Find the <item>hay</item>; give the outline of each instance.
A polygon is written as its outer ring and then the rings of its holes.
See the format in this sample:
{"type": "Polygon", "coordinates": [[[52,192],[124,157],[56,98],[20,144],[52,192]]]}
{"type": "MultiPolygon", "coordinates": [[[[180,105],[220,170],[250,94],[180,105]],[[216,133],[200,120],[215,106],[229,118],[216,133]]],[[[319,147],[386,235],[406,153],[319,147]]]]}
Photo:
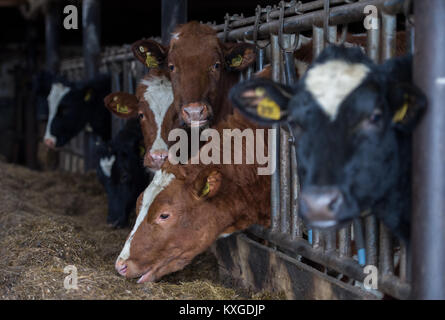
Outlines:
{"type": "Polygon", "coordinates": [[[218,279],[216,258],[208,252],[196,257],[192,264],[181,271],[170,275],[155,283],[136,284],[136,280],[128,280],[117,275],[114,269],[114,261],[121,249],[129,230],[111,230],[105,223],[107,213],[106,196],[94,173],[82,175],[59,172],[37,172],[21,167],[4,163],[0,159],[0,299],[238,299],[242,298],[265,299],[279,298],[267,293],[252,294],[223,286],[218,279]],[[78,273],[78,289],[65,289],[63,284],[66,276],[64,268],[70,265],[76,266],[78,273]]]}

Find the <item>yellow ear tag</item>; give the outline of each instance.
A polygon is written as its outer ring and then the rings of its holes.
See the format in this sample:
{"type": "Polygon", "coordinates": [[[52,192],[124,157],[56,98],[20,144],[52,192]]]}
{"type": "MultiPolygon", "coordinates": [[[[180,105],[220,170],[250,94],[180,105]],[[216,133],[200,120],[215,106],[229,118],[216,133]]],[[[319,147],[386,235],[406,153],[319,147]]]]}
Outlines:
{"type": "Polygon", "coordinates": [[[92,90],[88,90],[88,91],[85,96],[84,99],[85,102],[89,101],[91,98],[92,94],[92,90]]]}
{"type": "Polygon", "coordinates": [[[147,67],[152,68],[154,68],[158,67],[158,61],[152,56],[150,52],[147,52],[146,55],[146,63],[147,67]]]}
{"type": "Polygon", "coordinates": [[[129,112],[128,107],[125,105],[117,104],[117,112],[119,113],[128,114],[129,112]]]}
{"type": "Polygon", "coordinates": [[[257,108],[257,114],[262,117],[275,120],[279,120],[280,118],[280,107],[272,100],[266,97],[265,97],[258,103],[257,108]]]}
{"type": "Polygon", "coordinates": [[[237,55],[236,57],[231,60],[230,68],[231,67],[238,67],[242,64],[243,58],[241,55],[237,55]]]}
{"type": "Polygon", "coordinates": [[[404,117],[405,118],[408,108],[408,104],[406,101],[403,106],[398,110],[397,111],[394,116],[392,120],[393,123],[397,123],[403,121],[404,117]]]}
{"type": "Polygon", "coordinates": [[[208,193],[209,195],[210,189],[209,182],[207,181],[201,192],[200,197],[203,197],[207,195],[208,193]]]}
{"type": "Polygon", "coordinates": [[[140,157],[144,157],[145,153],[145,148],[143,146],[139,146],[140,157]]]}

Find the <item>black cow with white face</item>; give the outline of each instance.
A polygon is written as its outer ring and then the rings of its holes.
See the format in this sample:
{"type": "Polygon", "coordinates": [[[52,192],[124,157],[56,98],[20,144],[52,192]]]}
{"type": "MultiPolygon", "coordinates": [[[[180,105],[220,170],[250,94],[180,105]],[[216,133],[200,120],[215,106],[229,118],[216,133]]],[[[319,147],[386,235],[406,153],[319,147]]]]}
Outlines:
{"type": "Polygon", "coordinates": [[[310,227],[326,228],[339,227],[361,215],[372,212],[397,236],[405,241],[409,240],[410,224],[411,190],[411,133],[426,105],[426,98],[412,83],[412,56],[391,59],[382,65],[376,65],[358,49],[332,46],[324,50],[297,84],[291,88],[263,79],[257,79],[241,83],[232,89],[230,95],[234,104],[246,116],[264,124],[281,123],[290,129],[295,142],[301,187],[300,204],[300,214],[310,227]]]}
{"type": "Polygon", "coordinates": [[[59,82],[53,83],[51,90],[48,96],[48,107],[49,111],[47,127],[44,138],[44,142],[48,147],[53,148],[62,147],[81,131],[88,123],[91,127],[93,132],[105,141],[110,140],[111,125],[109,112],[103,108],[103,99],[111,90],[111,81],[109,75],[100,75],[89,81],[68,85],[59,82]]]}
{"type": "Polygon", "coordinates": [[[108,212],[107,223],[113,227],[126,227],[129,215],[135,207],[137,198],[144,190],[151,180],[151,175],[147,173],[143,166],[143,159],[145,151],[143,148],[143,139],[140,126],[137,119],[129,119],[121,131],[119,131],[115,138],[108,142],[100,143],[97,150],[99,160],[96,171],[100,182],[105,186],[108,199],[108,212]]]}

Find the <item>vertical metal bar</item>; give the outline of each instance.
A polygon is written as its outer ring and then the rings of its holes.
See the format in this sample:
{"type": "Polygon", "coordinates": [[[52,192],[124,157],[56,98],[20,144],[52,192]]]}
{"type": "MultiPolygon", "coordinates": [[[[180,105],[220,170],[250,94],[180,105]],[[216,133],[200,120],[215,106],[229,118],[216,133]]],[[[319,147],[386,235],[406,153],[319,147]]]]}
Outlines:
{"type": "Polygon", "coordinates": [[[445,96],[445,2],[440,0],[421,1],[415,0],[414,5],[416,28],[414,66],[414,81],[426,95],[428,100],[428,109],[414,135],[413,213],[412,218],[412,242],[413,262],[412,279],[413,297],[420,299],[445,299],[445,274],[443,270],[445,263],[445,164],[443,156],[445,152],[445,110],[444,106],[445,96]]]}
{"type": "Polygon", "coordinates": [[[379,55],[380,49],[379,51],[380,41],[380,19],[378,19],[378,28],[376,29],[369,29],[367,32],[367,53],[370,58],[376,63],[379,63],[379,55]]]}
{"type": "Polygon", "coordinates": [[[92,79],[98,72],[100,64],[100,28],[101,24],[100,15],[100,0],[84,0],[82,4],[83,49],[85,69],[87,79],[92,79]]]}
{"type": "MultiPolygon", "coordinates": [[[[280,216],[280,169],[278,165],[275,171],[272,175],[271,179],[271,227],[272,231],[278,231],[280,216]]],[[[272,63],[272,80],[280,83],[281,77],[280,52],[280,48],[278,42],[278,35],[271,35],[272,63]]],[[[276,133],[276,138],[273,142],[272,149],[275,150],[276,156],[276,163],[279,164],[280,162],[279,156],[280,134],[280,129],[279,125],[273,125],[272,127],[276,133]]]]}
{"type": "MultiPolygon", "coordinates": [[[[382,29],[381,58],[381,62],[395,56],[396,52],[396,31],[397,23],[396,16],[387,14],[384,12],[382,12],[382,29]]],[[[393,273],[394,269],[393,258],[393,248],[392,237],[387,228],[380,222],[380,238],[379,236],[380,244],[380,270],[383,274],[388,273],[393,273]]]]}
{"type": "Polygon", "coordinates": [[[353,222],[354,233],[355,237],[355,241],[356,245],[359,264],[363,266],[366,262],[365,249],[365,239],[363,229],[363,225],[361,219],[362,218],[355,218],[353,222]]]}
{"type": "Polygon", "coordinates": [[[297,169],[296,150],[295,146],[292,142],[290,151],[291,155],[291,171],[292,185],[291,190],[292,194],[291,211],[291,239],[301,238],[303,235],[302,229],[302,225],[298,213],[298,206],[299,186],[298,171],[297,169]]]}
{"type": "Polygon", "coordinates": [[[289,233],[290,231],[290,170],[290,162],[289,164],[290,156],[289,134],[285,129],[280,129],[280,193],[281,199],[280,203],[281,229],[280,227],[282,233],[289,233]]]}
{"type": "Polygon", "coordinates": [[[46,68],[50,73],[56,74],[58,70],[60,60],[59,57],[59,39],[60,17],[60,7],[58,2],[54,1],[49,1],[45,17],[45,45],[46,53],[46,68]]]}
{"type": "Polygon", "coordinates": [[[266,53],[266,49],[264,48],[259,48],[261,49],[257,49],[256,70],[258,71],[260,71],[264,68],[264,64],[266,53]]]}
{"type": "Polygon", "coordinates": [[[399,269],[400,270],[399,275],[400,280],[404,282],[408,281],[407,280],[407,247],[405,244],[401,244],[400,247],[399,269]]]}
{"type": "MultiPolygon", "coordinates": [[[[314,59],[320,54],[324,47],[324,33],[323,28],[314,25],[313,28],[312,34],[313,38],[313,55],[314,59]]],[[[314,230],[308,230],[310,231],[309,236],[312,235],[312,239],[309,239],[312,244],[314,248],[316,248],[320,247],[322,242],[321,235],[320,231],[314,230]]]]}
{"type": "Polygon", "coordinates": [[[350,257],[351,255],[351,226],[349,225],[346,227],[342,228],[339,232],[339,253],[340,257],[350,257]]]}
{"type": "Polygon", "coordinates": [[[162,0],[161,15],[161,22],[162,26],[161,30],[162,36],[162,42],[164,45],[168,45],[171,35],[175,28],[178,24],[182,24],[187,22],[187,0],[162,0]]]}

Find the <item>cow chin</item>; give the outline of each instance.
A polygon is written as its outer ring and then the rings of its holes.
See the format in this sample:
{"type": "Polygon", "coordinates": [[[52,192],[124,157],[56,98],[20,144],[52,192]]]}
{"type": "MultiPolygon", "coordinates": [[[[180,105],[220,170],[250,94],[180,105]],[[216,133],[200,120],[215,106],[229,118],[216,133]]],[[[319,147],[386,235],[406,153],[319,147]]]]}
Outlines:
{"type": "Polygon", "coordinates": [[[192,259],[177,257],[175,258],[166,258],[167,262],[158,264],[157,266],[149,267],[146,272],[141,275],[138,280],[137,283],[151,282],[155,282],[161,278],[165,275],[181,270],[190,263],[192,259]]]}

